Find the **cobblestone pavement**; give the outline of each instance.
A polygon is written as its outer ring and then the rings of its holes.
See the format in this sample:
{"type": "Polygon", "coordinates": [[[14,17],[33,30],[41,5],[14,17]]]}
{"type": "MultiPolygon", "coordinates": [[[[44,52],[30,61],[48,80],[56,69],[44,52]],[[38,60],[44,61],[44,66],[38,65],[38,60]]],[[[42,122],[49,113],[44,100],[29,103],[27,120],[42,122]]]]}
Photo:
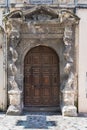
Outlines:
{"type": "Polygon", "coordinates": [[[10,116],[0,113],[0,130],[87,130],[87,116],[86,114],[83,118],[82,116],[76,117],[64,117],[56,113],[48,113],[44,112],[40,113],[39,111],[39,113],[33,112],[34,113],[27,112],[29,113],[25,113],[20,116],[10,116]]]}

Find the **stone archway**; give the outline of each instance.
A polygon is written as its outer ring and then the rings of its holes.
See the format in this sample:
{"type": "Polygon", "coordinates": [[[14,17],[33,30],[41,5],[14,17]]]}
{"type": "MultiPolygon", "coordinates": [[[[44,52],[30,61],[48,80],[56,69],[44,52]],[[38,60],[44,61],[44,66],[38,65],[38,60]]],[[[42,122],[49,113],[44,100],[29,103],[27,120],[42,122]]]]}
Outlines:
{"type": "Polygon", "coordinates": [[[8,46],[7,44],[8,52],[8,93],[10,100],[10,106],[7,112],[8,113],[10,114],[10,111],[16,114],[20,113],[23,108],[23,97],[21,97],[21,93],[23,93],[23,77],[24,79],[23,70],[23,53],[27,52],[29,49],[38,45],[44,45],[49,46],[55,49],[58,55],[58,51],[59,51],[60,67],[61,65],[60,72],[61,92],[63,96],[61,96],[61,110],[63,115],[72,115],[70,116],[76,115],[76,108],[74,105],[74,100],[73,96],[75,92],[74,91],[74,73],[75,63],[73,59],[74,53],[73,51],[75,46],[74,47],[75,41],[74,36],[76,23],[77,24],[78,24],[79,18],[68,10],[59,9],[57,10],[50,8],[46,6],[39,6],[34,8],[23,11],[18,10],[13,12],[6,16],[7,21],[6,24],[6,28],[8,40],[8,46]],[[18,100],[15,100],[15,96],[16,98],[18,100]],[[11,110],[10,109],[12,106],[11,110]]]}
{"type": "Polygon", "coordinates": [[[60,94],[60,81],[59,64],[59,59],[56,53],[51,48],[44,46],[38,46],[34,48],[33,48],[26,54],[24,62],[24,106],[27,107],[33,107],[31,106],[40,107],[57,107],[57,110],[60,105],[60,98],[59,100],[60,94]]]}

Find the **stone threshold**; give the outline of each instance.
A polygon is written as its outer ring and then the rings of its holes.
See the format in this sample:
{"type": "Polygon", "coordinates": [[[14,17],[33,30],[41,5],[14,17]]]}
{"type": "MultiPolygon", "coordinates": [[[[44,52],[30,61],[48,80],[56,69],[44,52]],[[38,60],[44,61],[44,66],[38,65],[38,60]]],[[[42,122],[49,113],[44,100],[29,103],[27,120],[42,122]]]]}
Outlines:
{"type": "Polygon", "coordinates": [[[33,111],[40,112],[49,112],[47,111],[52,112],[57,112],[57,111],[61,113],[61,111],[59,106],[55,107],[49,107],[45,106],[47,107],[24,107],[24,109],[22,110],[26,111],[35,112],[33,111]]]}

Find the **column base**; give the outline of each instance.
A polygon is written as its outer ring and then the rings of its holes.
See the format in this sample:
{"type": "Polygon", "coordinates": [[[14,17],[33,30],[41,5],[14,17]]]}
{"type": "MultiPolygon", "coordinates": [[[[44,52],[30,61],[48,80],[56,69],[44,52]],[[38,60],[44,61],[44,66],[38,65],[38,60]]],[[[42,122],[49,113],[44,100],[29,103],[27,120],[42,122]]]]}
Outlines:
{"type": "Polygon", "coordinates": [[[10,104],[7,111],[7,115],[20,115],[22,111],[21,97],[21,93],[23,93],[18,89],[14,90],[11,90],[8,92],[9,96],[9,104],[10,104]]]}
{"type": "Polygon", "coordinates": [[[67,106],[63,106],[62,109],[62,115],[65,116],[72,116],[70,117],[74,116],[77,116],[77,108],[75,106],[71,105],[67,106]]]}
{"type": "Polygon", "coordinates": [[[9,115],[19,115],[23,112],[22,111],[19,106],[10,105],[8,109],[6,114],[9,115]]]}

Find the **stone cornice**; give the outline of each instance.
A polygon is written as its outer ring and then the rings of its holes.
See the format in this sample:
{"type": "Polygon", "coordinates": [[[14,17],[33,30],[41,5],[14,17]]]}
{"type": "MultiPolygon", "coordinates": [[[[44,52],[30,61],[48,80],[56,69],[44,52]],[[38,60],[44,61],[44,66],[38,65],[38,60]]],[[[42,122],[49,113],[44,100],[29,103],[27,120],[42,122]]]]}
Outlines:
{"type": "Polygon", "coordinates": [[[66,9],[59,9],[55,10],[47,6],[35,6],[35,7],[24,11],[20,10],[16,10],[10,13],[4,17],[4,21],[8,21],[10,19],[18,19],[16,20],[21,19],[23,21],[31,22],[29,21],[31,21],[35,23],[35,22],[39,22],[43,23],[47,21],[51,21],[49,22],[53,21],[51,22],[55,21],[62,24],[62,23],[65,24],[63,23],[67,24],[66,20],[67,22],[68,20],[68,23],[74,24],[78,24],[80,19],[79,18],[79,17],[75,15],[75,14],[70,11],[69,11],[66,9]],[[48,18],[44,18],[47,16],[49,16],[48,18]],[[42,19],[40,18],[42,15],[42,19]]]}

